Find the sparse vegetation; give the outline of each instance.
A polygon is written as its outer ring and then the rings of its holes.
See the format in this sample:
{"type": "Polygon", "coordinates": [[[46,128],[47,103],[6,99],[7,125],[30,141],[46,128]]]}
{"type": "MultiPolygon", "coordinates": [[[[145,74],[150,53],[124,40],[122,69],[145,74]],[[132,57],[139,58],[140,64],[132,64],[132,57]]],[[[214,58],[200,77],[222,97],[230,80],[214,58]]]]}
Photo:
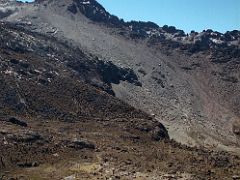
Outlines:
{"type": "Polygon", "coordinates": [[[0,160],[0,179],[124,179],[239,179],[240,159],[239,155],[240,137],[238,120],[240,116],[239,72],[240,66],[239,31],[233,31],[223,34],[209,29],[200,33],[193,31],[188,35],[173,26],[160,27],[152,22],[133,21],[127,22],[109,13],[96,0],[38,0],[34,3],[22,3],[6,0],[1,0],[0,5],[0,160]],[[1,12],[7,7],[14,7],[14,11],[1,12]]]}

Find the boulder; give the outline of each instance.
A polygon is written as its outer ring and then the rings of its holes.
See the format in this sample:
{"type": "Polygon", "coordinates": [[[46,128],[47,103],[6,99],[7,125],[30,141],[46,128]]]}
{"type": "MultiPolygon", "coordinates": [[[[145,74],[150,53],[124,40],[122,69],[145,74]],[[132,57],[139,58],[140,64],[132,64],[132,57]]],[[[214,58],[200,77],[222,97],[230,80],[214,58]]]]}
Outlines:
{"type": "Polygon", "coordinates": [[[25,168],[38,167],[39,165],[39,163],[35,162],[28,162],[20,163],[22,162],[18,163],[17,162],[17,166],[21,168],[25,168]]]}
{"type": "Polygon", "coordinates": [[[232,161],[227,154],[221,153],[219,154],[214,154],[210,157],[209,161],[210,159],[211,164],[215,167],[219,168],[228,167],[232,164],[232,161]]]}
{"type": "Polygon", "coordinates": [[[5,18],[9,16],[14,13],[15,9],[12,9],[8,8],[10,9],[4,8],[4,10],[2,9],[0,9],[0,19],[5,18]]]}
{"type": "Polygon", "coordinates": [[[80,140],[76,139],[78,140],[69,141],[65,141],[66,146],[70,148],[77,149],[75,150],[84,149],[95,149],[95,145],[92,143],[84,140],[80,140]]]}
{"type": "Polygon", "coordinates": [[[27,127],[28,126],[26,122],[22,120],[18,119],[14,117],[10,117],[12,118],[9,118],[8,122],[9,122],[16,125],[24,127],[27,127]]]}
{"type": "Polygon", "coordinates": [[[69,9],[67,10],[74,14],[76,14],[78,12],[77,7],[75,4],[70,4],[72,5],[69,5],[67,9],[69,9]]]}
{"type": "Polygon", "coordinates": [[[240,123],[239,122],[235,122],[233,125],[233,128],[232,129],[234,134],[240,137],[240,123]]]}
{"type": "Polygon", "coordinates": [[[156,141],[160,141],[162,140],[169,139],[168,131],[166,129],[160,122],[151,132],[152,139],[156,141]]]}
{"type": "Polygon", "coordinates": [[[19,64],[19,60],[18,60],[14,58],[10,60],[10,63],[15,64],[19,64]]]}
{"type": "Polygon", "coordinates": [[[178,32],[179,31],[175,28],[177,27],[165,25],[162,27],[162,30],[168,33],[173,34],[178,32]]]}
{"type": "Polygon", "coordinates": [[[160,141],[165,139],[169,139],[169,137],[167,129],[159,122],[152,122],[152,120],[147,120],[149,121],[139,122],[136,124],[136,129],[142,132],[145,132],[150,134],[152,139],[155,141],[160,141]]]}
{"type": "Polygon", "coordinates": [[[137,21],[129,21],[131,22],[127,22],[126,21],[125,26],[129,27],[133,27],[131,29],[134,31],[141,30],[145,31],[143,32],[148,31],[153,29],[157,29],[156,30],[160,27],[158,25],[152,22],[148,21],[149,22],[137,21]]]}
{"type": "Polygon", "coordinates": [[[240,180],[240,176],[235,175],[231,177],[233,178],[231,179],[236,180],[240,180]]]}

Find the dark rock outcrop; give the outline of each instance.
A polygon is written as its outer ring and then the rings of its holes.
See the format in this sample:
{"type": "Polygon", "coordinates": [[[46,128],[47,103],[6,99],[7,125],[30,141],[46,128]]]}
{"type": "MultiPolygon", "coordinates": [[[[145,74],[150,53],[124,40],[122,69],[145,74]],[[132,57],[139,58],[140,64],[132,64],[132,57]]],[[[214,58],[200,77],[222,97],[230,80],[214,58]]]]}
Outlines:
{"type": "Polygon", "coordinates": [[[27,168],[38,167],[39,165],[39,163],[35,162],[20,162],[16,164],[18,165],[17,166],[21,168],[27,168]]]}
{"type": "Polygon", "coordinates": [[[69,9],[67,10],[74,14],[76,14],[78,11],[77,6],[74,4],[70,4],[72,5],[69,5],[67,9],[69,9]]]}
{"type": "Polygon", "coordinates": [[[10,141],[12,141],[20,143],[33,143],[44,139],[41,135],[35,132],[29,131],[27,132],[26,132],[15,134],[9,134],[6,136],[6,140],[7,139],[10,141]]]}
{"type": "Polygon", "coordinates": [[[15,11],[11,9],[6,9],[4,10],[0,10],[0,19],[4,18],[10,15],[15,11]]]}
{"type": "Polygon", "coordinates": [[[88,18],[94,21],[104,23],[110,25],[118,26],[119,27],[123,25],[123,20],[118,19],[118,17],[113,15],[111,15],[105,10],[103,6],[100,5],[97,1],[93,0],[73,0],[74,4],[72,5],[71,6],[69,10],[75,14],[77,10],[77,9],[88,18]]]}
{"type": "Polygon", "coordinates": [[[240,137],[240,123],[236,122],[233,124],[233,129],[232,129],[234,134],[239,137],[240,137]]]}
{"type": "Polygon", "coordinates": [[[164,125],[158,122],[153,122],[155,123],[150,122],[153,120],[148,120],[150,121],[146,121],[140,122],[140,121],[135,125],[137,130],[148,133],[151,135],[151,139],[155,141],[167,140],[170,139],[167,129],[163,126],[164,125]]]}
{"type": "Polygon", "coordinates": [[[89,62],[81,63],[77,62],[79,61],[74,61],[68,62],[68,66],[78,72],[80,76],[82,76],[85,81],[96,87],[101,89],[114,96],[114,92],[113,92],[111,87],[111,83],[118,84],[122,81],[126,81],[133,84],[137,86],[141,86],[141,84],[138,80],[137,76],[133,70],[128,68],[122,68],[115,65],[111,62],[110,61],[106,62],[98,60],[87,63],[89,62]]]}
{"type": "Polygon", "coordinates": [[[165,139],[169,139],[169,136],[167,131],[165,127],[160,123],[151,131],[152,137],[152,139],[156,141],[160,141],[165,139]]]}
{"type": "Polygon", "coordinates": [[[18,119],[14,117],[11,117],[11,119],[10,117],[8,121],[13,124],[18,125],[23,127],[27,127],[28,126],[26,122],[22,120],[18,119]]]}
{"type": "Polygon", "coordinates": [[[154,29],[158,29],[159,27],[157,24],[149,21],[148,22],[138,21],[129,21],[131,22],[126,22],[125,25],[129,27],[132,26],[133,29],[141,29],[146,31],[154,29]]]}
{"type": "Polygon", "coordinates": [[[66,144],[67,147],[77,149],[75,150],[88,149],[95,149],[95,145],[94,144],[87,141],[81,140],[74,140],[72,141],[65,141],[64,144],[66,144]]]}

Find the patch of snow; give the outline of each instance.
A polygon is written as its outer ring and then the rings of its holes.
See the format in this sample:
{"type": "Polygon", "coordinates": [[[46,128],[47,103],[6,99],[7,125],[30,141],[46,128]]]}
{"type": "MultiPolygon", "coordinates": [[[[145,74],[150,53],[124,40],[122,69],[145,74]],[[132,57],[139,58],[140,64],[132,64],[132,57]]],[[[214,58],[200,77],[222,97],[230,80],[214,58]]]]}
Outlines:
{"type": "Polygon", "coordinates": [[[55,71],[54,72],[58,77],[59,75],[59,73],[55,71]]]}
{"type": "Polygon", "coordinates": [[[52,155],[55,157],[59,157],[59,155],[60,154],[56,153],[52,155]]]}
{"type": "Polygon", "coordinates": [[[64,180],[75,180],[76,179],[75,175],[70,175],[72,176],[65,177],[64,180]]]}
{"type": "Polygon", "coordinates": [[[221,40],[216,39],[212,38],[210,38],[211,41],[216,44],[222,44],[225,43],[221,40]]]}
{"type": "Polygon", "coordinates": [[[8,143],[6,139],[6,137],[4,137],[3,140],[3,144],[5,145],[9,144],[8,143]]]}
{"type": "Polygon", "coordinates": [[[21,96],[20,98],[20,103],[24,104],[26,107],[26,103],[25,98],[24,100],[21,96]]]}
{"type": "Polygon", "coordinates": [[[35,68],[34,72],[41,74],[42,72],[36,69],[35,68]]]}
{"type": "Polygon", "coordinates": [[[91,4],[90,1],[86,1],[82,2],[83,5],[87,5],[91,4]]]}
{"type": "Polygon", "coordinates": [[[131,32],[133,30],[133,26],[131,25],[129,27],[131,32]]]}
{"type": "Polygon", "coordinates": [[[6,70],[4,73],[7,75],[12,75],[17,76],[18,74],[12,70],[6,70]]]}

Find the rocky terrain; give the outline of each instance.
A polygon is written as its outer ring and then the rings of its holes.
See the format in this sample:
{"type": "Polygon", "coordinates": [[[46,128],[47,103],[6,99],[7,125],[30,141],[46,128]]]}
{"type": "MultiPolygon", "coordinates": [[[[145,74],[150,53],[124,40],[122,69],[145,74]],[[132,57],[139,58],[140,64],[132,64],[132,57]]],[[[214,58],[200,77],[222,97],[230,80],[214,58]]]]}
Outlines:
{"type": "Polygon", "coordinates": [[[240,72],[240,32],[236,30],[224,34],[210,30],[199,33],[193,31],[189,34],[168,25],[161,27],[151,22],[126,22],[109,13],[96,0],[38,0],[33,3],[24,3],[7,0],[0,0],[0,85],[0,179],[151,179],[240,179],[239,149],[240,137],[240,72]]]}

